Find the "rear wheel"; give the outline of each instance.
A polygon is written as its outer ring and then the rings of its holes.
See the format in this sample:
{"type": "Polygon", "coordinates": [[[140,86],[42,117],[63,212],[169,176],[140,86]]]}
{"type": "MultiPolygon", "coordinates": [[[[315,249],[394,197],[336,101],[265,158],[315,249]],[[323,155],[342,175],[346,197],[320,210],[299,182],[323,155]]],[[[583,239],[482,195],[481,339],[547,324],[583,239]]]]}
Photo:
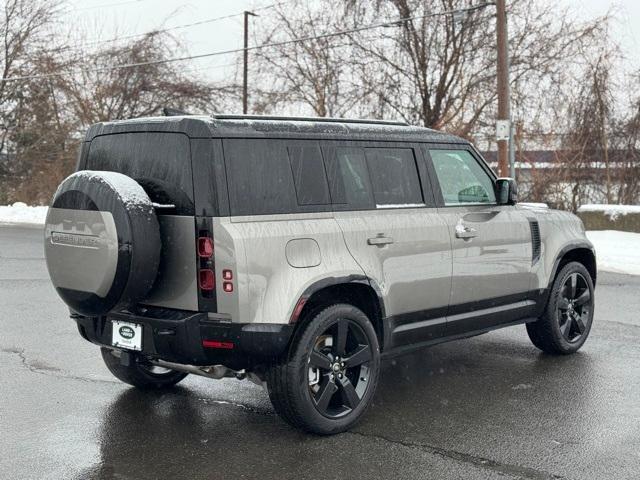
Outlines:
{"type": "Polygon", "coordinates": [[[315,314],[297,335],[286,359],[268,369],[267,382],[270,398],[277,412],[291,425],[318,434],[335,434],[349,429],[360,419],[370,403],[376,388],[380,365],[380,354],[376,333],[367,316],[358,308],[345,304],[335,304],[315,314]]]}
{"type": "Polygon", "coordinates": [[[589,273],[583,265],[577,262],[570,262],[563,267],[556,277],[551,290],[546,308],[542,316],[535,322],[527,324],[527,332],[533,344],[540,349],[550,354],[570,354],[576,352],[585,342],[589,334],[593,320],[594,308],[594,291],[593,282],[589,273]]]}
{"type": "Polygon", "coordinates": [[[171,387],[185,378],[189,374],[182,372],[172,370],[145,362],[143,358],[137,357],[132,358],[129,365],[122,365],[120,358],[119,352],[108,348],[101,348],[101,353],[106,366],[113,375],[123,382],[142,389],[158,389],[171,387]]]}

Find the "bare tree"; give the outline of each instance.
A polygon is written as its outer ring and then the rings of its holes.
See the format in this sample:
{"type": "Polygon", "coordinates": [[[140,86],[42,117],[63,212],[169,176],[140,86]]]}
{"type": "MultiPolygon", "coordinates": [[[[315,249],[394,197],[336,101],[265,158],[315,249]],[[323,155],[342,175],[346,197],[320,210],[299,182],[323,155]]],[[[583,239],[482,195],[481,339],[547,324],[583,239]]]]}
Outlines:
{"type": "Polygon", "coordinates": [[[185,71],[184,66],[168,60],[178,56],[178,44],[165,34],[151,34],[124,45],[91,51],[71,48],[44,49],[31,57],[30,64],[37,75],[20,81],[19,93],[14,101],[15,118],[7,138],[12,148],[12,162],[11,179],[4,182],[9,200],[20,200],[38,203],[47,203],[56,186],[74,167],[78,146],[87,127],[96,122],[156,115],[161,114],[163,107],[194,112],[210,112],[227,99],[233,87],[215,87],[192,77],[185,71]]]}
{"type": "Polygon", "coordinates": [[[632,93],[629,99],[629,108],[624,117],[616,121],[612,128],[615,132],[612,143],[612,147],[617,154],[614,162],[616,166],[615,175],[617,186],[617,203],[631,205],[640,203],[640,94],[638,94],[638,85],[640,85],[640,71],[633,76],[627,90],[632,93]]]}
{"type": "MultiPolygon", "coordinates": [[[[265,46],[257,55],[258,72],[262,79],[257,111],[286,111],[302,104],[318,115],[362,115],[399,118],[411,123],[450,131],[468,137],[494,125],[496,99],[495,36],[494,7],[490,4],[481,9],[468,10],[474,3],[464,0],[350,0],[342,4],[324,0],[315,3],[299,2],[271,17],[259,42],[265,46]],[[287,41],[351,29],[358,30],[348,34],[318,38],[269,47],[272,42],[287,41]],[[361,28],[389,21],[385,28],[361,28]],[[433,14],[463,10],[443,15],[433,14]]],[[[541,88],[558,88],[558,80],[567,70],[566,61],[577,51],[587,48],[606,20],[600,19],[584,24],[572,22],[567,13],[552,5],[531,0],[516,0],[510,3],[511,77],[515,103],[514,110],[523,114],[541,98],[541,88]]]]}
{"type": "Polygon", "coordinates": [[[56,78],[56,87],[66,95],[71,113],[78,121],[80,128],[96,122],[139,117],[159,114],[166,105],[180,110],[211,111],[214,107],[215,99],[218,89],[187,76],[183,66],[166,60],[176,56],[177,44],[165,34],[153,33],[122,46],[104,49],[93,52],[77,52],[71,61],[67,61],[65,74],[56,78]],[[143,64],[139,66],[118,68],[119,65],[143,64]]]}
{"type": "MultiPolygon", "coordinates": [[[[384,105],[407,121],[438,129],[443,128],[466,137],[486,126],[493,127],[496,107],[496,60],[494,7],[490,4],[479,10],[465,10],[474,4],[465,0],[378,0],[376,9],[367,8],[367,2],[354,1],[362,24],[376,17],[413,20],[399,22],[396,29],[386,29],[381,34],[381,41],[371,41],[367,34],[363,40],[355,39],[366,57],[377,58],[384,67],[377,79],[381,84],[375,89],[383,93],[378,98],[384,105]],[[457,11],[461,12],[440,16],[430,16],[438,12],[457,11]]],[[[531,0],[515,0],[509,4],[510,66],[512,89],[516,112],[519,103],[525,103],[531,95],[537,93],[542,82],[552,80],[555,74],[566,70],[565,62],[574,52],[586,47],[601,26],[601,18],[583,25],[571,22],[566,13],[556,7],[531,0]]]]}
{"type": "Polygon", "coordinates": [[[570,106],[568,120],[569,126],[567,135],[563,140],[561,148],[563,153],[561,177],[564,183],[570,186],[571,196],[568,207],[575,211],[580,204],[592,201],[598,201],[600,196],[608,203],[613,203],[614,197],[610,156],[610,139],[613,122],[613,99],[610,75],[611,61],[610,55],[606,51],[596,56],[586,70],[570,106]],[[604,178],[594,178],[601,176],[597,173],[604,170],[604,178]],[[600,195],[596,192],[601,186],[604,192],[600,195]]]}
{"type": "Polygon", "coordinates": [[[348,20],[334,2],[324,0],[314,3],[298,0],[276,7],[271,20],[262,31],[258,31],[258,44],[267,45],[275,43],[291,42],[256,50],[252,75],[258,82],[253,111],[258,114],[279,109],[307,110],[318,116],[342,116],[357,108],[358,104],[368,93],[353,67],[356,62],[354,49],[348,37],[320,37],[299,42],[291,41],[304,37],[317,37],[326,33],[345,29],[348,20]]]}
{"type": "Polygon", "coordinates": [[[0,67],[2,74],[0,85],[0,182],[0,201],[6,201],[8,190],[7,182],[16,174],[16,157],[15,146],[11,144],[10,138],[16,124],[20,121],[19,109],[25,94],[22,82],[8,81],[11,77],[29,75],[36,71],[32,59],[36,52],[46,44],[51,45],[52,41],[47,28],[57,16],[60,2],[51,0],[6,0],[0,8],[0,33],[2,44],[0,51],[0,67]]]}

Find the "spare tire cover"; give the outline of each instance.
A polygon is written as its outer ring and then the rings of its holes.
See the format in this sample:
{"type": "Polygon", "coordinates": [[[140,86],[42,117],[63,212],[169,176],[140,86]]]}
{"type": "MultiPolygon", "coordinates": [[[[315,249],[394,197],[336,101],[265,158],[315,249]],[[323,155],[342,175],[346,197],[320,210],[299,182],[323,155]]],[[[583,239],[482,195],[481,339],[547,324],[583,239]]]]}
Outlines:
{"type": "Polygon", "coordinates": [[[143,298],[153,285],[158,272],[161,244],[159,225],[152,202],[141,186],[129,176],[114,172],[85,170],[74,173],[62,182],[56,192],[45,222],[45,258],[50,277],[59,295],[72,310],[84,315],[97,316],[135,303],[143,298]]]}

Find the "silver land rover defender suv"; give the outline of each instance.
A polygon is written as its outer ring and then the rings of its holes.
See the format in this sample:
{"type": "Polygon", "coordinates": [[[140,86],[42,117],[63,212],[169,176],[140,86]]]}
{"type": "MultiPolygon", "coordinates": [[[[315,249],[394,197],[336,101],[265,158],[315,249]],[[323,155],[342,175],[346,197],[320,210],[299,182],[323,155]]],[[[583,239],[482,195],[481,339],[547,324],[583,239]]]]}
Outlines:
{"type": "Polygon", "coordinates": [[[150,118],[96,124],[89,129],[80,151],[77,171],[62,182],[54,196],[45,226],[45,255],[51,279],[83,338],[100,346],[105,364],[118,379],[140,388],[170,387],[191,373],[213,378],[248,378],[266,387],[277,412],[290,424],[315,433],[329,434],[347,430],[361,417],[374,396],[382,358],[445,341],[477,335],[501,327],[524,323],[533,345],[550,354],[570,354],[585,343],[594,317],[595,254],[580,220],[569,213],[517,203],[515,181],[496,177],[471,144],[461,138],[400,123],[374,121],[217,115],[150,118]]]}

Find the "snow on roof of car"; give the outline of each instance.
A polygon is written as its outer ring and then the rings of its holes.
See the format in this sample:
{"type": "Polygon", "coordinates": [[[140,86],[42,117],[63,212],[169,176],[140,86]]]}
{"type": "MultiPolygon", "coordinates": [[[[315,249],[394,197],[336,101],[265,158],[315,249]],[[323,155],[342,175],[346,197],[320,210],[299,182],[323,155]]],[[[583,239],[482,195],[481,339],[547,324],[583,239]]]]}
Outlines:
{"type": "Polygon", "coordinates": [[[193,138],[222,138],[226,137],[265,138],[328,138],[379,141],[412,141],[416,142],[469,143],[465,140],[447,133],[423,127],[409,125],[403,122],[357,119],[344,119],[316,117],[282,117],[247,115],[187,115],[185,116],[173,116],[151,117],[99,123],[90,127],[85,140],[90,142],[95,136],[107,134],[152,131],[160,131],[184,133],[193,138]]]}

